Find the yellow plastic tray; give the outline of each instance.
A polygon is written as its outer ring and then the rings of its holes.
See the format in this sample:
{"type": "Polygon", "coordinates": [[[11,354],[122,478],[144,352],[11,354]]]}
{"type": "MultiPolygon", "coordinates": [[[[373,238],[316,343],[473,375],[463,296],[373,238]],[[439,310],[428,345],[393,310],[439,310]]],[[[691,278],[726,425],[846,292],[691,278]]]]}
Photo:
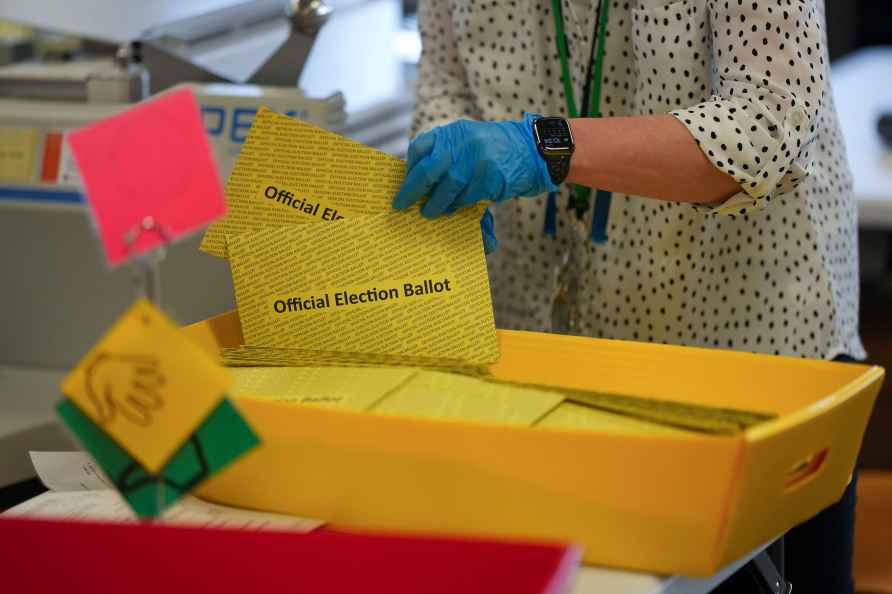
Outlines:
{"type": "MultiPolygon", "coordinates": [[[[238,396],[236,404],[263,439],[260,448],[208,482],[200,494],[220,502],[323,519],[341,527],[562,539],[583,544],[585,562],[669,574],[708,575],[838,500],[849,480],[868,418],[884,375],[883,368],[724,351],[500,330],[501,360],[491,370],[499,378],[663,399],[776,412],[780,417],[736,436],[638,436],[555,429],[531,429],[352,412],[238,396]]],[[[188,327],[187,332],[212,351],[243,342],[237,314],[231,312],[188,327]]]]}

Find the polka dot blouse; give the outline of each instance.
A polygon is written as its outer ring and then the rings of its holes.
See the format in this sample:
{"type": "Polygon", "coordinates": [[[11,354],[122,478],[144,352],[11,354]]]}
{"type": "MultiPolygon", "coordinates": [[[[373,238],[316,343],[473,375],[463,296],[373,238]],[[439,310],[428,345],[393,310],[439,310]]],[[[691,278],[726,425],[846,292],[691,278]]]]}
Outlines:
{"type": "MultiPolygon", "coordinates": [[[[586,242],[591,210],[581,222],[566,208],[567,190],[559,197],[556,237],[543,233],[547,197],[513,199],[494,207],[500,248],[489,260],[497,324],[505,328],[564,331],[593,336],[735,349],[818,358],[865,355],[857,332],[858,286],[857,219],[845,153],[829,85],[823,0],[610,0],[600,107],[605,116],[671,113],[685,125],[713,164],[739,182],[740,192],[715,208],[615,194],[610,207],[607,244],[586,242]],[[565,302],[571,303],[569,319],[558,314],[565,302]]],[[[567,116],[550,0],[425,0],[418,9],[423,44],[414,132],[464,117],[491,120],[519,118],[524,111],[567,116]]],[[[597,1],[562,0],[576,98],[582,95],[597,8],[597,1]]]]}

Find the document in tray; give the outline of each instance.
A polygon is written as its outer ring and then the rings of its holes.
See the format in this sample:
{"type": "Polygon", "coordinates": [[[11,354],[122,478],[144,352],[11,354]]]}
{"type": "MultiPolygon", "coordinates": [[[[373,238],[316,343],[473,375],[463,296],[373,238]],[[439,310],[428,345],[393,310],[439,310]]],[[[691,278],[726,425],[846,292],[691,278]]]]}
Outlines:
{"type": "Polygon", "coordinates": [[[260,229],[311,222],[329,222],[357,216],[387,212],[405,174],[405,164],[402,160],[339,135],[272,111],[262,107],[257,114],[226,185],[227,216],[207,229],[201,247],[202,251],[226,258],[226,237],[260,229]]]}
{"type": "Polygon", "coordinates": [[[659,435],[687,435],[691,433],[687,430],[678,428],[602,410],[572,402],[565,401],[535,423],[537,428],[568,429],[646,435],[650,436],[659,435]]]}
{"type": "Polygon", "coordinates": [[[237,394],[268,398],[289,403],[312,404],[390,414],[558,429],[658,436],[689,435],[693,433],[726,435],[737,433],[774,417],[763,413],[576,390],[543,385],[524,384],[416,368],[307,367],[257,367],[232,369],[237,394]]]}
{"type": "Polygon", "coordinates": [[[446,419],[465,420],[525,426],[530,426],[560,404],[564,398],[558,393],[497,383],[448,373],[432,371],[419,371],[395,392],[380,400],[370,409],[374,412],[387,413],[446,419]]]}
{"type": "Polygon", "coordinates": [[[422,219],[416,210],[383,214],[321,224],[281,227],[228,237],[228,247],[237,303],[246,345],[398,356],[417,356],[458,360],[477,365],[495,362],[499,354],[486,267],[479,227],[480,209],[472,208],[431,221],[422,219]]]}
{"type": "Polygon", "coordinates": [[[257,367],[233,369],[234,391],[239,395],[266,398],[289,403],[317,405],[392,414],[526,426],[531,425],[561,404],[563,397],[555,392],[482,380],[457,374],[406,368],[371,368],[331,367],[319,368],[257,367]]]}
{"type": "Polygon", "coordinates": [[[415,370],[404,368],[372,368],[368,369],[354,368],[316,367],[245,367],[229,369],[234,381],[232,390],[234,394],[272,398],[280,401],[323,406],[335,406],[356,410],[365,410],[407,381],[415,374],[415,370]]]}
{"type": "Polygon", "coordinates": [[[580,390],[558,389],[568,400],[588,407],[670,427],[710,434],[734,434],[759,424],[773,419],[777,415],[756,411],[713,407],[694,404],[612,394],[605,394],[580,390]]]}
{"type": "Polygon", "coordinates": [[[487,365],[470,363],[455,359],[423,357],[373,355],[369,354],[325,351],[310,351],[298,349],[287,349],[267,347],[255,347],[241,346],[221,349],[220,356],[224,365],[233,368],[246,367],[250,368],[261,367],[295,368],[316,367],[341,367],[364,368],[387,367],[411,367],[444,370],[467,375],[480,376],[488,375],[489,369],[487,365]]]}

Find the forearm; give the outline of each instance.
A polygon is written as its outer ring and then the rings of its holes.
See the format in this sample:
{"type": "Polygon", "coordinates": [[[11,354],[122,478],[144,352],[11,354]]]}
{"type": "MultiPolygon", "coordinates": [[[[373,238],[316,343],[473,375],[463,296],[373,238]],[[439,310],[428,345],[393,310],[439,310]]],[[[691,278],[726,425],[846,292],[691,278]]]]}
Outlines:
{"type": "Polygon", "coordinates": [[[733,178],[718,169],[708,160],[684,125],[671,115],[571,119],[570,124],[576,145],[567,182],[610,191],[678,202],[709,203],[721,202],[740,191],[740,186],[733,178]]]}

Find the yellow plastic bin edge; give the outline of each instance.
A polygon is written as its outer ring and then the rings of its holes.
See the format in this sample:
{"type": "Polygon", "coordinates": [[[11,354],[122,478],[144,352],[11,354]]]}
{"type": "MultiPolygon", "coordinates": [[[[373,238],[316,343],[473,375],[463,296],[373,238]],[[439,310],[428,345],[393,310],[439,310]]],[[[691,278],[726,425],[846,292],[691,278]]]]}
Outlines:
{"type": "Polygon", "coordinates": [[[752,428],[745,433],[746,442],[740,480],[737,484],[729,512],[730,521],[716,553],[716,564],[723,567],[761,544],[774,539],[838,500],[849,482],[872,409],[885,375],[884,369],[877,366],[846,364],[862,369],[862,373],[826,397],[804,408],[752,428]]]}
{"type": "Polygon", "coordinates": [[[243,343],[243,336],[237,310],[231,310],[212,317],[183,327],[185,334],[208,352],[215,359],[219,359],[219,352],[221,348],[238,346],[243,343]]]}

